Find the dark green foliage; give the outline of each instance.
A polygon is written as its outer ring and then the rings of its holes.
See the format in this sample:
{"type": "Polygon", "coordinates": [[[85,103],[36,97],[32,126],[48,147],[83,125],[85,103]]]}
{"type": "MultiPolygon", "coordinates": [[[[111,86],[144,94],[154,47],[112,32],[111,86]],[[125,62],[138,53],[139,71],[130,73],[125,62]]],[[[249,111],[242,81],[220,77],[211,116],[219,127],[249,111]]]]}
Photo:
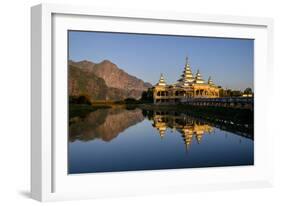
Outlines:
{"type": "Polygon", "coordinates": [[[152,103],[153,101],[153,92],[151,88],[150,87],[147,91],[143,91],[141,98],[142,103],[143,102],[152,103]]]}
{"type": "Polygon", "coordinates": [[[244,94],[252,94],[253,93],[251,88],[247,88],[244,90],[244,94]]]}
{"type": "Polygon", "coordinates": [[[82,104],[91,105],[91,102],[89,96],[83,95],[79,96],[70,96],[69,99],[69,103],[72,104],[82,104]]]}
{"type": "Polygon", "coordinates": [[[132,98],[127,98],[124,100],[125,104],[137,104],[138,102],[136,99],[132,98]]]}
{"type": "Polygon", "coordinates": [[[237,90],[233,90],[232,92],[231,90],[230,97],[237,97],[242,96],[243,93],[241,91],[237,90]]]}
{"type": "Polygon", "coordinates": [[[150,120],[154,119],[153,118],[154,112],[154,110],[152,110],[142,109],[142,113],[144,117],[146,117],[150,120]]]}
{"type": "Polygon", "coordinates": [[[220,89],[219,92],[219,96],[222,97],[238,97],[242,96],[243,93],[239,90],[233,90],[229,89],[223,90],[225,89],[220,89]]]}

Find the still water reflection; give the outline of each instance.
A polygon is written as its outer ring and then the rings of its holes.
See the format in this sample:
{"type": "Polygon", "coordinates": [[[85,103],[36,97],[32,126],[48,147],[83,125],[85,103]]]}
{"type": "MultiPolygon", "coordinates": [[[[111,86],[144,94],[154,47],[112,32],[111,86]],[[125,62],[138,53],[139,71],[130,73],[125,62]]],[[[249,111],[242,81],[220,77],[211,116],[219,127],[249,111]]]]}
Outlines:
{"type": "Polygon", "coordinates": [[[254,160],[253,155],[253,139],[251,134],[233,127],[229,127],[208,122],[182,113],[162,111],[144,111],[140,109],[129,110],[123,109],[101,109],[92,112],[83,117],[71,117],[69,125],[69,165],[69,174],[120,171],[144,170],[163,169],[188,168],[201,167],[224,166],[253,165],[254,160]]]}

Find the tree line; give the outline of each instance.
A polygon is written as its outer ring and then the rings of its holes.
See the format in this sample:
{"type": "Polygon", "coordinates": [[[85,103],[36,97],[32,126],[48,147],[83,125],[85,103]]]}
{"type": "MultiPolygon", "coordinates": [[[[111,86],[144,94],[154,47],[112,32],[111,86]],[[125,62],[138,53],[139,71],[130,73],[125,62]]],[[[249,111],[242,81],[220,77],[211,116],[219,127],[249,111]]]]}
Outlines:
{"type": "Polygon", "coordinates": [[[220,88],[219,92],[219,96],[222,97],[234,97],[249,96],[253,96],[253,92],[251,88],[247,88],[243,91],[239,90],[235,90],[227,89],[220,88]]]}

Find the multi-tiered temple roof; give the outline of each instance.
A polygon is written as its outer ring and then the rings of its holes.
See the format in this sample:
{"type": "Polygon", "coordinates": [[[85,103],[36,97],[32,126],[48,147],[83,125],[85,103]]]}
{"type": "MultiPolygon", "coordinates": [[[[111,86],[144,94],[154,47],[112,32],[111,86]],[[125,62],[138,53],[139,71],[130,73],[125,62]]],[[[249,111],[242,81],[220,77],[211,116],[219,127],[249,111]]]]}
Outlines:
{"type": "Polygon", "coordinates": [[[159,86],[166,86],[166,82],[165,82],[163,74],[161,72],[161,75],[158,83],[156,84],[159,86]]]}
{"type": "Polygon", "coordinates": [[[211,75],[208,79],[208,84],[212,86],[216,86],[215,85],[212,80],[211,77],[211,75]]]}
{"type": "Polygon", "coordinates": [[[178,80],[179,84],[179,85],[184,86],[189,86],[192,82],[193,84],[194,80],[192,72],[190,66],[188,62],[188,57],[186,57],[186,62],[184,70],[182,76],[181,74],[181,78],[178,80]]]}
{"type": "MultiPolygon", "coordinates": [[[[174,83],[174,86],[185,87],[192,86],[190,85],[197,84],[206,84],[199,70],[197,70],[197,72],[195,75],[195,77],[193,76],[191,68],[188,62],[188,57],[186,57],[186,62],[183,73],[182,73],[181,77],[175,85],[174,83]]],[[[167,86],[166,82],[165,82],[163,74],[161,74],[159,81],[157,84],[157,86],[167,86]]],[[[207,83],[207,84],[213,87],[215,87],[215,85],[212,80],[210,76],[207,83]]]]}
{"type": "Polygon", "coordinates": [[[198,69],[195,77],[194,83],[199,84],[204,84],[205,83],[201,75],[199,70],[198,69]]]}

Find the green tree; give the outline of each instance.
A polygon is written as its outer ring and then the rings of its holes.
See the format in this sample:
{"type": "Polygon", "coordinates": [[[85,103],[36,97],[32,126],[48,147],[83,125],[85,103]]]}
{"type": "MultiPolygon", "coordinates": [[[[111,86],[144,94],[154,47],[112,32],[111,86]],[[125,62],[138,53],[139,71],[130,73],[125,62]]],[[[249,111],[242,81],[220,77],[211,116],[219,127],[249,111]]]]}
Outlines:
{"type": "Polygon", "coordinates": [[[226,89],[224,92],[224,97],[231,97],[232,95],[232,90],[230,89],[226,89]]]}
{"type": "Polygon", "coordinates": [[[233,97],[237,97],[242,96],[242,92],[238,90],[233,90],[232,92],[231,90],[231,95],[229,96],[233,97]]]}
{"type": "Polygon", "coordinates": [[[141,99],[139,100],[146,102],[153,102],[153,92],[151,88],[150,87],[147,91],[143,91],[142,94],[141,99]]]}
{"type": "Polygon", "coordinates": [[[244,90],[244,94],[252,94],[253,93],[251,88],[247,88],[244,90]]]}
{"type": "Polygon", "coordinates": [[[69,102],[75,104],[84,104],[91,105],[90,97],[87,95],[81,95],[79,96],[70,96],[69,98],[69,102]]]}

